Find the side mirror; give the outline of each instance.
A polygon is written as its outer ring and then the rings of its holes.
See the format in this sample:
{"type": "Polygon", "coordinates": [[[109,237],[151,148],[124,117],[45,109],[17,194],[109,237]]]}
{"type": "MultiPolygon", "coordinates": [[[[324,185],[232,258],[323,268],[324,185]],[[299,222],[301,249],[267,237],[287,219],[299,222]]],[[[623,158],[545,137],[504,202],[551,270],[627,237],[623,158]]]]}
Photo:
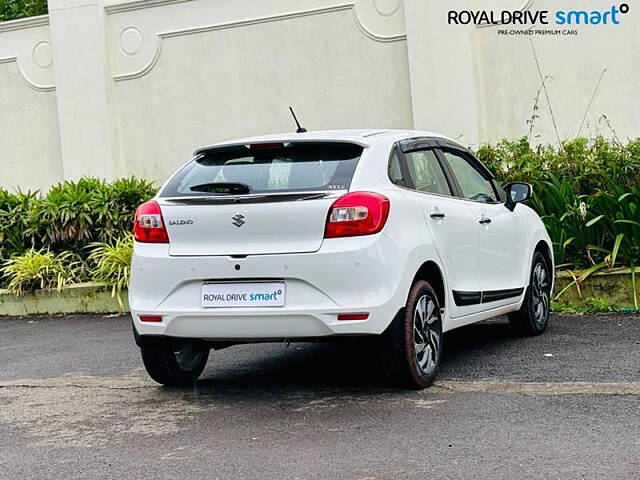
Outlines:
{"type": "Polygon", "coordinates": [[[533,191],[532,186],[527,183],[514,182],[510,183],[505,187],[507,199],[504,205],[511,211],[513,211],[517,203],[524,202],[531,198],[533,191]]]}

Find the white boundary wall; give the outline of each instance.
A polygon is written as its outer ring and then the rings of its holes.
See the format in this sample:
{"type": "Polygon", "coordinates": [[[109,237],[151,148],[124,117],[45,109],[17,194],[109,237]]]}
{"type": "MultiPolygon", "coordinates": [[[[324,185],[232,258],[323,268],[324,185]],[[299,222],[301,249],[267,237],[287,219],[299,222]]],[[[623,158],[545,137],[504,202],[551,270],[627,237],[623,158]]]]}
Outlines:
{"type": "MultiPolygon", "coordinates": [[[[561,7],[553,0],[272,0],[49,0],[50,15],[0,23],[0,187],[42,190],[62,180],[91,175],[110,178],[135,174],[159,182],[188,158],[195,147],[232,137],[292,130],[287,105],[294,105],[305,126],[312,129],[376,127],[429,129],[442,132],[469,145],[526,135],[541,81],[534,55],[535,51],[555,118],[554,128],[545,93],[540,92],[535,129],[538,141],[552,142],[580,134],[616,135],[622,139],[640,136],[640,13],[632,9],[619,26],[580,27],[577,37],[499,37],[497,27],[449,26],[445,20],[448,9],[555,9],[561,7]]],[[[611,1],[583,0],[578,8],[610,9],[611,1]]]]}

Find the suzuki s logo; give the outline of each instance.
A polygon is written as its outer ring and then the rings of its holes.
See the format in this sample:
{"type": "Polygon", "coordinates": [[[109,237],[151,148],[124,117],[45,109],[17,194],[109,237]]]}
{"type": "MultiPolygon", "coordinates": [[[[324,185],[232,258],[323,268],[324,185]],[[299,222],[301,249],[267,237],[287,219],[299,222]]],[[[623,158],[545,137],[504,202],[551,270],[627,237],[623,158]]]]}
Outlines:
{"type": "Polygon", "coordinates": [[[237,214],[232,217],[232,223],[237,227],[242,227],[245,223],[245,216],[241,214],[237,214]]]}

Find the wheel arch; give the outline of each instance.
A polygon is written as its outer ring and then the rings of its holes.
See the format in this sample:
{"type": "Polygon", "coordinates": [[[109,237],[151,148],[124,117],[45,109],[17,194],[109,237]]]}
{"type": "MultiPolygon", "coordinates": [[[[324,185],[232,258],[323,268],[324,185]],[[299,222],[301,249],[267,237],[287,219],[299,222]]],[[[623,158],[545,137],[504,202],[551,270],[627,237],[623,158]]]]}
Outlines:
{"type": "Polygon", "coordinates": [[[432,287],[436,293],[436,294],[440,308],[445,308],[446,304],[446,280],[439,265],[434,260],[428,260],[421,265],[415,274],[413,279],[412,284],[419,280],[427,281],[432,287]]]}
{"type": "Polygon", "coordinates": [[[546,261],[549,268],[551,280],[551,290],[553,293],[554,282],[555,284],[554,260],[553,251],[549,243],[545,240],[539,240],[536,245],[533,252],[540,252],[546,261]]]}
{"type": "Polygon", "coordinates": [[[539,240],[534,249],[534,253],[536,252],[540,252],[548,263],[550,269],[553,269],[554,264],[553,258],[552,251],[548,243],[544,240],[539,240]]]}

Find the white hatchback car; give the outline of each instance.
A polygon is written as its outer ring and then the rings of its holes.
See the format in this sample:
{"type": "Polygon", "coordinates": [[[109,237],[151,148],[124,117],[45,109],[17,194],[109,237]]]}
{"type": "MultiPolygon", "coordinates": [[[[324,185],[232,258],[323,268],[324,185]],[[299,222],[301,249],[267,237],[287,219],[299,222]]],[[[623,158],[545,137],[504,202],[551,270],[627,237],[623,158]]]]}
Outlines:
{"type": "Polygon", "coordinates": [[[466,149],[448,138],[430,132],[385,130],[348,130],[289,134],[243,139],[202,148],[164,184],[155,198],[137,208],[134,230],[135,241],[129,296],[135,337],[149,375],[160,384],[191,386],[204,369],[210,351],[242,343],[274,341],[315,341],[340,337],[370,336],[382,357],[391,380],[399,386],[422,389],[432,383],[442,354],[443,332],[505,313],[523,334],[536,335],[547,329],[554,263],[550,239],[537,213],[521,203],[531,197],[531,185],[516,182],[501,189],[490,172],[466,149]]]}

